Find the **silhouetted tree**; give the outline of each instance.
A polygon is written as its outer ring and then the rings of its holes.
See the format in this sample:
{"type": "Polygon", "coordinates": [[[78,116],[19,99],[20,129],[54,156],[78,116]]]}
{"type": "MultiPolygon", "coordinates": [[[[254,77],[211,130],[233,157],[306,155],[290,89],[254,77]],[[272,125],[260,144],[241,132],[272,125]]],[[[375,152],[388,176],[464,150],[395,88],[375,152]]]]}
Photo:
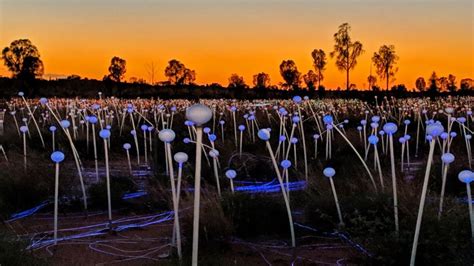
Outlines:
{"type": "Polygon", "coordinates": [[[129,78],[129,83],[140,84],[146,84],[146,80],[142,78],[132,77],[129,78]]]}
{"type": "Polygon", "coordinates": [[[364,52],[362,44],[358,41],[353,42],[349,34],[351,29],[350,25],[347,23],[345,23],[341,25],[340,24],[338,32],[334,34],[335,45],[334,46],[334,51],[330,53],[330,58],[336,57],[336,65],[338,69],[342,71],[346,71],[346,89],[349,90],[350,89],[349,74],[350,70],[354,68],[357,64],[357,57],[361,55],[364,52]]]}
{"type": "Polygon", "coordinates": [[[460,89],[464,91],[466,90],[470,90],[474,89],[474,80],[470,78],[465,78],[460,81],[460,89]]]}
{"type": "Polygon", "coordinates": [[[300,77],[301,73],[299,72],[295,63],[293,60],[283,60],[281,64],[280,65],[280,73],[282,77],[285,81],[285,85],[290,89],[294,89],[295,90],[299,89],[300,77]]]}
{"type": "Polygon", "coordinates": [[[424,92],[426,89],[426,83],[424,78],[422,77],[418,77],[416,80],[415,85],[416,89],[420,92],[424,92]]]}
{"type": "Polygon", "coordinates": [[[194,82],[196,77],[195,71],[190,69],[186,68],[184,64],[178,61],[178,60],[173,59],[168,62],[168,66],[165,69],[165,76],[168,77],[169,82],[173,85],[186,85],[190,84],[194,82]]]}
{"type": "Polygon", "coordinates": [[[456,84],[456,77],[454,75],[450,74],[448,76],[448,88],[447,86],[448,91],[454,93],[456,90],[457,89],[456,84]]]}
{"type": "Polygon", "coordinates": [[[107,79],[117,82],[119,82],[123,79],[126,72],[126,60],[116,56],[115,56],[111,59],[111,63],[108,69],[109,73],[107,77],[107,79]]]}
{"type": "Polygon", "coordinates": [[[313,59],[313,65],[315,69],[317,75],[318,89],[320,85],[321,87],[321,81],[324,79],[323,72],[325,69],[325,65],[326,67],[327,60],[325,52],[321,49],[314,49],[311,54],[311,55],[313,59]]]}
{"type": "Polygon", "coordinates": [[[243,88],[247,87],[244,80],[242,76],[238,76],[240,75],[233,73],[229,78],[229,83],[228,87],[231,88],[243,88]]]}
{"type": "Polygon", "coordinates": [[[395,52],[395,47],[392,45],[384,45],[379,48],[379,51],[374,53],[372,60],[376,68],[377,73],[382,79],[386,79],[386,89],[388,92],[389,86],[389,81],[391,77],[393,77],[398,70],[398,68],[394,68],[394,66],[397,62],[399,58],[395,52]]]}
{"type": "Polygon", "coordinates": [[[374,87],[376,87],[377,78],[373,75],[369,75],[367,79],[369,87],[369,89],[374,89],[374,87]]]}
{"type": "Polygon", "coordinates": [[[438,79],[440,91],[444,92],[448,90],[448,78],[443,76],[438,79]]]}
{"type": "Polygon", "coordinates": [[[34,77],[42,76],[44,72],[43,62],[41,61],[39,52],[36,46],[32,44],[30,40],[26,39],[20,39],[12,42],[9,47],[5,47],[2,51],[2,57],[5,65],[12,74],[14,78],[25,80],[31,80],[36,78],[34,77]]]}
{"type": "Polygon", "coordinates": [[[437,93],[438,92],[440,87],[439,84],[439,79],[436,73],[437,72],[433,72],[430,77],[429,80],[429,89],[428,87],[429,92],[433,93],[437,93]]]}
{"type": "Polygon", "coordinates": [[[403,84],[399,84],[394,86],[391,88],[391,91],[399,93],[402,93],[407,92],[407,89],[405,85],[403,84]]]}
{"type": "Polygon", "coordinates": [[[269,74],[262,72],[261,73],[255,74],[253,77],[253,81],[254,87],[258,89],[262,89],[266,88],[270,86],[270,78],[269,74]]]}
{"type": "Polygon", "coordinates": [[[65,79],[70,80],[80,80],[81,78],[79,75],[73,74],[66,77],[68,78],[65,79]]]}
{"type": "Polygon", "coordinates": [[[308,73],[303,75],[303,79],[307,87],[310,92],[314,92],[315,90],[315,86],[316,84],[319,80],[318,74],[316,74],[313,70],[309,70],[308,73]]]}
{"type": "Polygon", "coordinates": [[[320,97],[324,97],[326,90],[326,88],[322,85],[318,87],[318,96],[320,97]]]}

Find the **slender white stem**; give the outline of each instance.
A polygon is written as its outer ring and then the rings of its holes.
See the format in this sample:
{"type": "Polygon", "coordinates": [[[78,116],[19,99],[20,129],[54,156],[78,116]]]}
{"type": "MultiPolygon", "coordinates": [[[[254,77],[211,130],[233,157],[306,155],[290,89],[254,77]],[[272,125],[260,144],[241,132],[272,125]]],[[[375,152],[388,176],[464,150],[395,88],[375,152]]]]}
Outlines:
{"type": "Polygon", "coordinates": [[[375,144],[374,146],[376,162],[379,174],[380,184],[381,182],[382,192],[384,189],[384,185],[382,171],[379,157],[378,152],[377,146],[375,144]]]}
{"type": "Polygon", "coordinates": [[[52,135],[52,143],[53,151],[55,151],[55,133],[53,130],[52,135]]]}
{"type": "Polygon", "coordinates": [[[194,202],[193,225],[193,231],[192,254],[192,266],[198,266],[198,254],[199,232],[199,222],[200,200],[201,173],[201,155],[202,149],[201,145],[202,141],[202,127],[198,125],[196,132],[196,148],[195,171],[195,179],[194,202]]]}
{"type": "Polygon", "coordinates": [[[330,183],[334,198],[338,215],[339,217],[340,222],[340,226],[344,226],[344,224],[341,211],[340,208],[338,199],[334,184],[332,177],[329,177],[330,183]]]}
{"type": "Polygon", "coordinates": [[[26,148],[26,133],[23,133],[23,151],[24,165],[24,169],[25,173],[27,169],[27,157],[26,153],[27,155],[26,148]]]}
{"type": "Polygon", "coordinates": [[[214,173],[216,181],[218,192],[219,197],[221,197],[221,191],[219,177],[217,165],[217,158],[213,158],[213,165],[214,173]]]}
{"type": "Polygon", "coordinates": [[[285,191],[286,190],[284,186],[282,177],[279,170],[278,165],[277,163],[270,144],[269,141],[266,141],[266,145],[271,157],[275,172],[276,172],[280,185],[281,190],[283,194],[284,201],[287,209],[287,213],[289,221],[291,237],[292,239],[292,247],[296,247],[294,229],[292,216],[289,201],[287,195],[285,191]]]}
{"type": "Polygon", "coordinates": [[[445,190],[446,178],[449,165],[450,164],[445,164],[443,168],[442,177],[442,186],[441,190],[439,207],[438,214],[438,220],[440,220],[443,208],[443,203],[445,190]]]}
{"type": "Polygon", "coordinates": [[[111,199],[110,180],[109,165],[108,150],[107,145],[107,141],[108,140],[104,139],[104,150],[106,170],[106,180],[107,192],[108,208],[108,212],[109,226],[111,230],[112,224],[112,214],[111,199]]]}
{"type": "Polygon", "coordinates": [[[30,115],[31,115],[31,119],[32,118],[36,128],[39,134],[40,138],[40,139],[42,143],[43,149],[45,146],[45,145],[42,134],[37,123],[33,113],[32,113],[28,103],[27,103],[26,99],[22,96],[23,101],[24,101],[30,115]]]}
{"type": "Polygon", "coordinates": [[[300,124],[301,137],[303,145],[303,152],[304,162],[305,178],[307,182],[308,180],[308,171],[307,158],[306,145],[304,128],[303,123],[303,119],[302,119],[300,106],[298,104],[298,111],[300,119],[300,121],[299,126],[300,124]]]}
{"type": "Polygon", "coordinates": [[[416,254],[418,242],[419,235],[421,224],[424,207],[427,190],[429,178],[432,162],[433,155],[436,142],[433,138],[430,143],[430,148],[428,157],[428,161],[426,167],[423,186],[420,201],[417,219],[414,238],[411,254],[410,265],[413,266],[415,265],[416,254]]]}
{"type": "Polygon", "coordinates": [[[95,126],[96,125],[92,124],[92,129],[93,141],[94,159],[95,163],[96,181],[97,183],[99,180],[98,161],[97,156],[97,146],[96,141],[95,126]]]}
{"type": "Polygon", "coordinates": [[[239,158],[241,158],[242,152],[242,147],[243,135],[243,131],[240,131],[240,135],[239,150],[239,158]]]}
{"type": "Polygon", "coordinates": [[[332,127],[335,128],[338,132],[349,145],[353,150],[356,154],[361,162],[365,168],[373,185],[376,192],[377,192],[377,187],[375,183],[374,179],[367,165],[364,160],[353,145],[352,144],[347,138],[337,127],[337,126],[332,127]]]}
{"type": "Polygon", "coordinates": [[[165,143],[167,154],[169,166],[169,173],[171,185],[174,213],[174,226],[176,234],[176,240],[178,256],[180,260],[182,259],[181,242],[181,236],[179,220],[179,208],[177,194],[174,177],[174,169],[172,161],[171,148],[169,143],[165,143]]]}
{"type": "Polygon", "coordinates": [[[143,132],[144,142],[144,150],[145,160],[145,164],[148,164],[148,155],[147,157],[148,153],[147,148],[146,131],[143,132]]]}
{"type": "Polygon", "coordinates": [[[471,240],[473,244],[474,242],[474,213],[472,203],[472,199],[470,183],[467,183],[466,185],[468,201],[469,209],[469,213],[471,229],[471,240]]]}
{"type": "Polygon", "coordinates": [[[237,129],[236,122],[235,111],[232,112],[233,121],[234,129],[235,145],[237,148],[237,129]]]}
{"type": "Polygon", "coordinates": [[[127,149],[126,151],[128,166],[131,178],[132,176],[133,178],[133,173],[131,163],[129,150],[127,149]]]}
{"type": "Polygon", "coordinates": [[[55,187],[54,206],[54,245],[58,244],[57,243],[57,239],[58,223],[58,204],[59,176],[59,163],[56,163],[55,166],[55,187]]]}

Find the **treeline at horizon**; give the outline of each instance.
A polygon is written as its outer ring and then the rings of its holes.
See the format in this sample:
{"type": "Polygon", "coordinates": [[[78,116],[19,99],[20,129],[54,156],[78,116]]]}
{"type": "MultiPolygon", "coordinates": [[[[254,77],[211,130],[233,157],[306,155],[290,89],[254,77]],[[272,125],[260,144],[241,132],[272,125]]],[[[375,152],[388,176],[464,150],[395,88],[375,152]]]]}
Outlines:
{"type": "Polygon", "coordinates": [[[56,79],[52,80],[38,79],[28,81],[12,78],[0,77],[0,98],[8,99],[17,96],[19,91],[23,91],[29,97],[47,97],[70,98],[74,97],[87,98],[97,98],[100,92],[104,97],[137,98],[151,98],[174,99],[180,98],[193,99],[205,98],[248,99],[287,99],[295,95],[306,96],[313,98],[343,98],[348,99],[355,98],[372,101],[376,95],[381,98],[394,96],[399,98],[418,97],[459,96],[474,96],[474,88],[452,91],[442,91],[430,89],[423,91],[409,91],[403,86],[393,86],[391,90],[361,90],[355,89],[347,90],[343,89],[329,90],[321,86],[316,91],[305,88],[286,90],[274,88],[225,87],[216,83],[203,85],[193,84],[182,85],[160,84],[151,85],[146,83],[115,82],[110,80],[82,79],[78,78],[68,79],[56,79]]]}
{"type": "Polygon", "coordinates": [[[230,75],[227,86],[216,83],[201,85],[196,84],[196,71],[187,67],[177,59],[171,59],[165,69],[164,74],[167,80],[158,82],[155,81],[156,72],[154,62],[147,66],[150,82],[142,78],[131,77],[128,82],[124,82],[127,69],[127,61],[119,56],[114,56],[102,80],[88,79],[73,74],[63,79],[51,80],[40,79],[44,73],[44,66],[38,49],[29,39],[17,39],[2,50],[1,60],[12,74],[11,78],[0,78],[0,97],[9,97],[21,90],[31,97],[40,95],[64,97],[79,96],[94,96],[100,91],[109,95],[125,97],[145,97],[158,96],[166,98],[282,98],[296,94],[315,96],[359,97],[365,95],[380,94],[404,96],[412,96],[454,94],[468,95],[474,90],[474,79],[465,76],[458,82],[454,74],[439,77],[434,70],[428,78],[419,77],[410,85],[395,83],[395,77],[398,70],[397,64],[399,59],[394,45],[383,45],[373,54],[371,61],[377,76],[371,74],[367,78],[367,88],[362,88],[350,82],[350,73],[357,65],[357,58],[365,52],[362,42],[351,39],[351,26],[347,23],[342,23],[334,35],[334,50],[328,54],[339,71],[344,72],[346,77],[345,88],[327,89],[324,84],[324,73],[328,64],[328,57],[323,49],[314,49],[310,54],[314,67],[305,74],[299,71],[295,62],[290,59],[283,60],[279,66],[281,78],[285,81],[277,85],[271,84],[270,75],[264,72],[256,73],[253,77],[252,86],[247,84],[242,76],[235,73],[230,75]],[[378,85],[378,77],[383,85],[378,85]]]}

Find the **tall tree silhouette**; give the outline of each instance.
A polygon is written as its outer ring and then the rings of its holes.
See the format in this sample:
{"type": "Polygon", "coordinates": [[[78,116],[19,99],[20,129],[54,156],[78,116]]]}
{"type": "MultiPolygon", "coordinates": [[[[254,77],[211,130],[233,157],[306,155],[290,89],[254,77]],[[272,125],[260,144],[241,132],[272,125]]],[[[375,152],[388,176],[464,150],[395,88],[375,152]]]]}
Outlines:
{"type": "Polygon", "coordinates": [[[437,72],[432,72],[432,73],[429,79],[429,89],[428,87],[429,92],[434,93],[438,92],[438,91],[440,87],[439,83],[439,79],[436,73],[437,72]]]}
{"type": "Polygon", "coordinates": [[[382,45],[379,49],[379,51],[374,53],[372,60],[376,68],[377,73],[382,79],[386,79],[386,89],[388,92],[390,78],[393,77],[398,70],[398,68],[393,67],[397,62],[399,58],[395,52],[395,47],[392,45],[382,45]]]}
{"type": "Polygon", "coordinates": [[[460,89],[464,91],[466,90],[470,90],[474,89],[474,80],[470,78],[465,78],[460,80],[460,89]]]}
{"type": "Polygon", "coordinates": [[[231,88],[243,88],[247,87],[244,80],[242,76],[238,76],[240,75],[233,73],[229,78],[229,83],[228,87],[231,88]]]}
{"type": "Polygon", "coordinates": [[[173,85],[187,85],[191,84],[195,81],[196,77],[196,75],[195,71],[190,69],[186,68],[184,64],[179,61],[175,59],[173,59],[168,62],[168,66],[165,69],[165,76],[168,77],[169,82],[173,85]]]}
{"type": "Polygon", "coordinates": [[[444,92],[448,91],[448,84],[449,82],[447,77],[446,77],[443,76],[438,79],[440,91],[444,92]]]}
{"type": "Polygon", "coordinates": [[[12,42],[9,47],[5,47],[2,51],[2,57],[5,65],[12,74],[14,78],[26,80],[30,80],[43,75],[44,71],[44,67],[38,50],[36,46],[32,44],[30,40],[26,39],[20,39],[12,42]]]}
{"type": "Polygon", "coordinates": [[[377,83],[377,78],[373,75],[370,74],[367,78],[369,90],[371,89],[374,90],[376,88],[377,88],[378,91],[378,87],[376,87],[376,83],[377,83]]]}
{"type": "Polygon", "coordinates": [[[422,77],[418,77],[416,80],[415,85],[416,89],[420,92],[424,92],[426,89],[426,82],[424,78],[422,77]]]}
{"type": "Polygon", "coordinates": [[[314,92],[316,83],[319,81],[319,76],[313,70],[309,70],[308,73],[304,74],[303,76],[303,80],[305,83],[307,87],[310,92],[314,92]]]}
{"type": "Polygon", "coordinates": [[[349,90],[350,89],[349,74],[350,70],[355,68],[357,64],[357,58],[364,52],[362,44],[358,41],[353,42],[349,34],[351,29],[350,25],[347,22],[339,26],[339,30],[334,34],[334,38],[335,42],[334,49],[330,54],[330,58],[336,57],[336,65],[339,70],[346,72],[346,89],[349,90]]]}
{"type": "Polygon", "coordinates": [[[109,73],[107,77],[107,79],[117,82],[119,82],[123,79],[126,72],[126,60],[116,56],[114,56],[111,60],[111,61],[110,65],[108,69],[109,73]]]}
{"type": "Polygon", "coordinates": [[[327,63],[327,60],[325,52],[321,49],[314,49],[311,54],[311,55],[313,59],[313,65],[315,69],[316,73],[315,74],[317,75],[318,89],[321,85],[321,81],[324,79],[323,72],[327,63]]]}
{"type": "Polygon", "coordinates": [[[448,76],[448,85],[447,87],[448,91],[453,92],[455,92],[457,88],[456,85],[456,77],[454,75],[450,74],[448,76]]]}
{"type": "Polygon", "coordinates": [[[269,87],[270,85],[270,78],[269,74],[262,72],[261,73],[255,74],[253,77],[253,83],[256,89],[263,89],[269,87]]]}
{"type": "Polygon", "coordinates": [[[299,89],[300,77],[301,73],[299,72],[295,63],[293,60],[283,60],[281,64],[280,65],[280,73],[285,82],[285,85],[289,88],[287,89],[292,89],[296,90],[299,89]]]}

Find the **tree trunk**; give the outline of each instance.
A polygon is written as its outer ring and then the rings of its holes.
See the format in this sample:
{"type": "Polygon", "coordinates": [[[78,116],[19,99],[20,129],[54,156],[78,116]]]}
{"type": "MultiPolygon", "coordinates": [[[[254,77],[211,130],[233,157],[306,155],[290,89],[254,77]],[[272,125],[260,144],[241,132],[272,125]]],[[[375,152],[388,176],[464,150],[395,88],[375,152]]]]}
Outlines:
{"type": "Polygon", "coordinates": [[[317,88],[319,91],[319,88],[321,85],[320,86],[321,82],[321,69],[318,69],[319,76],[318,79],[318,88],[317,88]]]}
{"type": "Polygon", "coordinates": [[[350,88],[349,79],[349,69],[347,69],[346,72],[346,89],[348,92],[350,88]]]}

